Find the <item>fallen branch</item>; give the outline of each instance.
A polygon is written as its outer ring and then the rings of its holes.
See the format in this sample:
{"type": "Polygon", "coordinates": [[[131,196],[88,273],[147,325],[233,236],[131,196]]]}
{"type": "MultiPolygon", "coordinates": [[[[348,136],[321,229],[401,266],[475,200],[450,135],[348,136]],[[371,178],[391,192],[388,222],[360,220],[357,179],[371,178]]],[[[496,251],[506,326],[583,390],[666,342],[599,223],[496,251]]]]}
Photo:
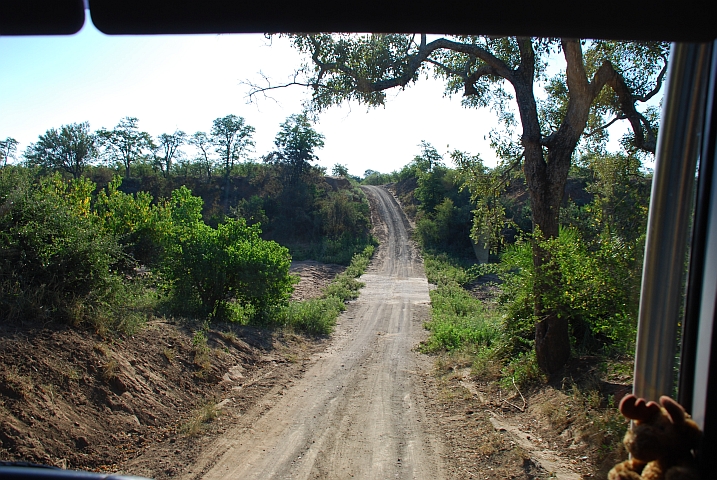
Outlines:
{"type": "Polygon", "coordinates": [[[515,408],[521,412],[522,413],[526,412],[525,411],[525,407],[527,406],[527,402],[522,394],[518,388],[513,377],[512,380],[513,385],[523,401],[523,405],[522,408],[512,403],[507,400],[503,400],[503,403],[505,403],[515,408]]]}

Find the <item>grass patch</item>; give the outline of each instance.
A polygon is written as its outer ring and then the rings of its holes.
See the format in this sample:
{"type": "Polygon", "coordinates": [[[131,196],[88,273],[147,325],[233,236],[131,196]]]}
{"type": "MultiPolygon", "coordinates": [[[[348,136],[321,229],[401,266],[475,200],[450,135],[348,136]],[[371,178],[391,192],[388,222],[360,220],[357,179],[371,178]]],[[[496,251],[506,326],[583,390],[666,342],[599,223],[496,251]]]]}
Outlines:
{"type": "Polygon", "coordinates": [[[510,390],[513,386],[513,381],[519,387],[523,387],[528,385],[537,383],[545,380],[544,374],[540,370],[538,366],[534,350],[521,354],[509,361],[503,367],[501,371],[501,377],[500,384],[503,389],[510,390]]]}
{"type": "Polygon", "coordinates": [[[197,330],[192,339],[192,348],[194,355],[193,363],[202,371],[207,371],[211,366],[210,355],[210,348],[208,347],[206,334],[204,330],[197,330]]]}
{"type": "Polygon", "coordinates": [[[199,406],[194,412],[191,419],[180,428],[180,431],[187,436],[194,436],[202,432],[204,426],[216,419],[219,415],[219,410],[214,401],[209,401],[199,406]]]}
{"type": "Polygon", "coordinates": [[[102,376],[105,381],[109,382],[117,378],[120,371],[120,367],[118,361],[115,359],[110,357],[102,366],[102,376]]]}
{"type": "Polygon", "coordinates": [[[358,297],[360,289],[365,285],[357,279],[365,270],[375,249],[370,244],[360,253],[354,254],[349,267],[334,279],[326,288],[321,298],[292,302],[279,313],[278,322],[282,325],[296,331],[300,331],[316,335],[323,335],[330,334],[335,326],[338,315],[345,310],[345,302],[358,297]]]}
{"type": "Polygon", "coordinates": [[[173,363],[176,357],[176,353],[174,349],[169,347],[165,347],[167,348],[164,348],[162,353],[165,358],[169,364],[173,363]]]}
{"type": "Polygon", "coordinates": [[[295,330],[317,335],[328,334],[332,332],[338,316],[345,308],[344,302],[338,297],[332,295],[326,298],[312,299],[299,302],[291,302],[284,312],[284,319],[285,324],[295,330]]]}
{"type": "Polygon", "coordinates": [[[424,325],[431,333],[430,338],[421,347],[422,351],[429,353],[444,351],[453,351],[465,349],[475,351],[481,348],[489,348],[499,339],[501,331],[501,317],[498,311],[487,307],[461,286],[476,278],[476,269],[462,267],[458,261],[452,260],[445,255],[426,254],[424,258],[428,280],[438,286],[430,292],[431,302],[431,320],[424,325]]]}

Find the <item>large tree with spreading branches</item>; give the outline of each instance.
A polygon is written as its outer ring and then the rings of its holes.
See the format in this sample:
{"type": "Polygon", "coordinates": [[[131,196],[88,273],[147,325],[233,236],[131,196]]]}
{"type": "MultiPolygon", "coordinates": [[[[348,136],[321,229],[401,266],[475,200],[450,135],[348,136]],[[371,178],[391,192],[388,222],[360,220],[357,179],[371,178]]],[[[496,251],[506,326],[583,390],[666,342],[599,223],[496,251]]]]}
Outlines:
{"type": "MultiPolygon", "coordinates": [[[[557,372],[570,356],[568,321],[543,307],[542,294],[555,286],[546,253],[540,246],[539,238],[557,237],[559,228],[559,211],[569,170],[576,150],[581,144],[595,149],[604,146],[607,127],[621,120],[628,122],[631,133],[622,141],[629,150],[655,153],[658,112],[645,104],[660,92],[666,70],[668,47],[666,43],[648,42],[636,43],[571,39],[543,39],[522,37],[457,36],[428,39],[427,35],[381,34],[358,35],[334,34],[289,35],[295,48],[311,57],[286,85],[302,85],[312,90],[311,106],[317,111],[351,99],[372,106],[384,105],[387,89],[408,87],[422,76],[433,75],[445,80],[447,94],[461,93],[466,107],[488,107],[494,110],[505,127],[502,134],[493,131],[492,142],[503,162],[498,170],[522,164],[530,197],[534,231],[534,262],[537,276],[535,284],[536,354],[540,367],[547,373],[557,372]],[[548,62],[562,57],[564,68],[549,75],[548,62]],[[518,137],[508,134],[519,123],[523,130],[518,137]]],[[[269,85],[255,89],[253,94],[280,86],[269,85]]]]}
{"type": "Polygon", "coordinates": [[[64,125],[59,129],[50,129],[44,135],[40,135],[38,141],[28,147],[24,154],[28,165],[37,166],[52,170],[63,171],[70,174],[75,178],[79,178],[88,165],[97,158],[97,138],[90,130],[90,126],[88,122],[64,125]]]}
{"type": "Polygon", "coordinates": [[[130,166],[138,160],[147,152],[150,150],[153,143],[149,133],[138,130],[138,119],[135,117],[125,117],[119,121],[115,128],[111,130],[102,128],[95,133],[104,147],[106,156],[109,161],[125,166],[125,178],[130,178],[130,166]]]}

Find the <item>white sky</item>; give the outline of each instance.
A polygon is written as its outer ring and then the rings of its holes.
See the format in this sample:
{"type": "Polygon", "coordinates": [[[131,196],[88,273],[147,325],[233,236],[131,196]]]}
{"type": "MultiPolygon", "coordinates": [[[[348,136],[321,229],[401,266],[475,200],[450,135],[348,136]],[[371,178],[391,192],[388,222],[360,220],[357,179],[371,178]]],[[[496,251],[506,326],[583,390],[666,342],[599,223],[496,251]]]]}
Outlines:
{"type": "MultiPolygon", "coordinates": [[[[155,136],[180,129],[189,134],[199,131],[210,132],[213,119],[230,114],[241,116],[256,129],[254,159],[274,149],[273,141],[281,123],[290,115],[301,111],[301,103],[310,95],[307,89],[295,87],[272,91],[273,100],[260,98],[255,104],[248,104],[246,81],[261,82],[261,71],[276,83],[286,82],[302,60],[285,39],[275,38],[271,43],[261,35],[129,36],[107,36],[96,30],[88,16],[83,29],[76,35],[65,37],[0,37],[0,138],[13,137],[20,142],[18,154],[49,129],[71,123],[89,121],[92,129],[114,127],[122,117],[131,116],[139,118],[139,128],[155,136]]],[[[318,151],[319,164],[330,169],[336,163],[347,165],[351,174],[362,175],[366,169],[388,172],[399,169],[420,152],[418,145],[422,139],[431,143],[442,153],[455,149],[481,155],[490,166],[496,161],[486,136],[497,121],[492,111],[461,108],[460,97],[443,97],[443,83],[430,79],[422,79],[404,91],[389,91],[386,107],[370,110],[357,104],[334,107],[321,114],[315,129],[325,136],[325,147],[318,151]]],[[[186,154],[193,155],[190,147],[184,147],[186,154]]]]}

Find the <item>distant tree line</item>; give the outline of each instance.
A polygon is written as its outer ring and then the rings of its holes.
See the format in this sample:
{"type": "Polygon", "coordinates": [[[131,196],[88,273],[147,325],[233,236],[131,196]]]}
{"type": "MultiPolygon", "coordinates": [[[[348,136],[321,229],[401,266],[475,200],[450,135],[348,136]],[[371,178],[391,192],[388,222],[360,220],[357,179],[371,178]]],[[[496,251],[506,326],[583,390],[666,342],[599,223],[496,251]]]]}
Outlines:
{"type": "MultiPolygon", "coordinates": [[[[139,166],[158,172],[166,178],[190,170],[203,173],[208,180],[218,170],[227,179],[238,162],[247,159],[255,144],[253,138],[256,129],[247,123],[243,117],[232,114],[215,119],[209,132],[200,131],[190,134],[178,129],[170,133],[163,133],[155,137],[139,129],[139,120],[135,117],[123,117],[113,129],[101,128],[93,132],[89,122],[73,123],[48,130],[22,152],[20,160],[27,166],[38,167],[47,172],[60,172],[79,179],[90,166],[104,165],[119,168],[126,179],[143,173],[139,166]],[[185,147],[191,147],[192,153],[188,154],[185,147]]],[[[312,123],[305,113],[290,115],[281,125],[275,140],[275,149],[260,158],[265,162],[284,166],[290,182],[296,182],[317,158],[315,151],[323,146],[325,137],[314,129],[312,123]]],[[[0,168],[18,160],[18,141],[10,136],[0,142],[0,168]]],[[[336,175],[349,176],[345,166],[337,164],[333,170],[336,175]]]]}
{"type": "Polygon", "coordinates": [[[50,129],[24,151],[18,163],[17,141],[8,137],[0,145],[0,322],[60,319],[76,325],[90,325],[99,331],[134,332],[152,312],[205,319],[290,325],[314,333],[328,333],[343,301],[354,296],[360,285],[349,274],[328,297],[307,306],[288,305],[294,279],[288,271],[292,258],[307,258],[336,263],[367,262],[372,250],[368,201],[355,183],[326,178],[325,170],[313,165],[325,137],[316,131],[305,114],[291,115],[280,127],[273,150],[258,163],[247,158],[254,131],[241,117],[231,115],[216,119],[209,133],[198,132],[191,136],[179,130],[154,138],[139,129],[137,118],[123,118],[114,129],[91,130],[87,122],[50,129]],[[199,155],[189,161],[181,147],[194,145],[199,155]]]}

